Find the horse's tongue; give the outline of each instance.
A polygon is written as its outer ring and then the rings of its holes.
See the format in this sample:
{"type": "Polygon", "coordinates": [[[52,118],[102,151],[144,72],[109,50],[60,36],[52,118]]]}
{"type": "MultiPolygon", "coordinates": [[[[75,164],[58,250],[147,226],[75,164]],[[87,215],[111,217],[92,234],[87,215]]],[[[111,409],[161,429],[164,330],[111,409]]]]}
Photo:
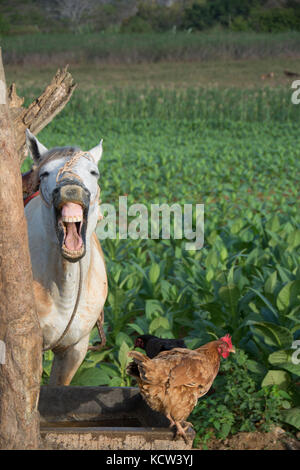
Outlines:
{"type": "Polygon", "coordinates": [[[65,240],[64,242],[67,249],[74,251],[76,251],[80,249],[82,245],[82,239],[80,235],[78,235],[76,226],[74,222],[70,222],[72,223],[66,223],[66,235],[65,240]]]}
{"type": "MultiPolygon", "coordinates": [[[[65,222],[66,230],[66,234],[64,242],[67,249],[74,251],[76,251],[80,249],[82,245],[82,237],[78,234],[77,229],[75,222],[65,222]]],[[[62,217],[80,217],[82,221],[83,213],[82,207],[78,204],[70,202],[64,204],[61,211],[62,217]]]]}

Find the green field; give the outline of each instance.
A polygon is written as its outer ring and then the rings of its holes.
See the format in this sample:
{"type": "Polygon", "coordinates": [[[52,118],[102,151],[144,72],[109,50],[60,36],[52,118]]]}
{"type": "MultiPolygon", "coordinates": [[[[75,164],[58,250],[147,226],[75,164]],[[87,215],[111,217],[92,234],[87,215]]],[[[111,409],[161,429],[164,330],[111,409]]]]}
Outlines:
{"type": "MultiPolygon", "coordinates": [[[[239,352],[238,356],[223,366],[229,368],[228,376],[221,376],[216,382],[217,394],[201,401],[192,418],[201,436],[205,435],[202,420],[216,426],[216,434],[223,438],[230,431],[245,430],[264,429],[273,421],[284,420],[299,427],[299,395],[296,384],[300,366],[291,363],[292,343],[300,334],[299,309],[300,281],[299,256],[300,247],[299,180],[299,140],[298,123],[300,108],[290,102],[290,91],[282,89],[248,91],[235,89],[211,90],[197,88],[179,91],[160,89],[141,90],[121,89],[75,94],[68,106],[39,136],[46,146],[78,144],[84,149],[95,145],[100,138],[104,138],[104,154],[100,167],[101,200],[118,205],[118,196],[128,194],[128,203],[205,203],[205,241],[203,249],[195,252],[185,250],[185,240],[106,240],[102,242],[106,257],[109,283],[109,295],[105,310],[105,326],[108,347],[100,353],[89,353],[73,381],[73,385],[130,385],[130,378],[126,375],[127,351],[132,348],[136,333],[150,333],[167,337],[184,337],[191,349],[229,331],[239,352]],[[237,402],[246,410],[239,417],[233,411],[237,402]],[[233,389],[229,377],[235,377],[239,385],[233,389]],[[224,422],[221,428],[217,429],[221,414],[224,422]],[[214,404],[218,412],[211,412],[210,404],[214,404]],[[275,386],[261,389],[261,384],[275,386]]],[[[49,375],[52,353],[45,353],[44,382],[49,375]]],[[[90,341],[95,342],[98,337],[95,330],[90,341]]]]}
{"type": "MultiPolygon", "coordinates": [[[[300,229],[299,194],[300,144],[299,129],[300,107],[291,103],[291,79],[277,78],[285,68],[298,69],[295,57],[277,55],[265,59],[231,60],[231,70],[225,61],[183,62],[163,62],[159,64],[108,65],[79,64],[73,69],[80,85],[67,106],[38,136],[46,146],[79,144],[83,149],[91,148],[103,137],[104,152],[100,167],[101,201],[118,205],[119,195],[128,195],[128,203],[144,203],[149,207],[154,203],[205,204],[205,246],[200,251],[186,251],[185,240],[106,240],[102,242],[108,270],[109,294],[105,309],[106,348],[99,353],[90,352],[74,378],[72,385],[130,385],[132,380],[126,375],[127,353],[133,346],[136,334],[149,332],[162,337],[183,337],[191,349],[229,332],[239,353],[221,365],[224,373],[215,380],[215,394],[201,400],[190,418],[203,441],[211,435],[207,428],[213,429],[216,436],[223,438],[238,431],[267,430],[272,423],[279,423],[291,432],[300,427],[299,365],[292,361],[293,342],[300,339],[300,229]],[[260,74],[275,70],[274,82],[262,83],[260,74]],[[215,69],[223,80],[211,81],[215,69]]],[[[22,69],[13,63],[7,67],[8,81],[16,80],[20,93],[29,102],[49,79],[57,63],[41,71],[27,64],[22,69]]],[[[48,351],[44,357],[43,382],[47,383],[53,354],[48,351]]],[[[99,337],[94,329],[90,343],[96,343],[99,337]]]]}
{"type": "Polygon", "coordinates": [[[274,34],[237,32],[218,32],[190,34],[186,32],[170,32],[161,33],[132,33],[128,34],[102,33],[95,33],[75,34],[69,33],[14,35],[1,37],[0,44],[4,51],[4,59],[6,64],[20,64],[24,65],[28,62],[45,65],[56,62],[58,58],[73,64],[84,62],[89,63],[123,63],[127,64],[142,63],[154,63],[166,61],[192,61],[253,59],[254,58],[263,59],[275,57],[299,57],[300,32],[287,32],[274,34]]]}

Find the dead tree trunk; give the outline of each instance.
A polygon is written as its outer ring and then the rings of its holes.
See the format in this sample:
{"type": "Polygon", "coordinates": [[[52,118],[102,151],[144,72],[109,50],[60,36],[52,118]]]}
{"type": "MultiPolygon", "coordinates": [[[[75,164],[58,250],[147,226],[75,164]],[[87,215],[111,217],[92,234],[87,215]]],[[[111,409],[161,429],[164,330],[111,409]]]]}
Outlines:
{"type": "Polygon", "coordinates": [[[27,128],[36,135],[60,112],[70,99],[77,85],[73,81],[72,75],[67,70],[67,66],[62,70],[58,70],[51,83],[46,88],[39,98],[33,101],[28,108],[22,107],[24,99],[19,97],[16,92],[15,84],[11,85],[8,91],[8,101],[13,127],[15,131],[16,146],[20,159],[20,164],[24,160],[27,154],[25,143],[25,129],[27,128]]]}
{"type": "Polygon", "coordinates": [[[1,271],[0,282],[0,386],[0,449],[23,449],[38,448],[39,442],[39,415],[37,409],[39,395],[41,372],[41,358],[42,338],[36,311],[32,287],[32,273],[28,246],[27,229],[22,200],[22,188],[20,170],[20,161],[15,142],[15,138],[9,109],[5,84],[5,79],[0,48],[0,267],[1,271]]]}

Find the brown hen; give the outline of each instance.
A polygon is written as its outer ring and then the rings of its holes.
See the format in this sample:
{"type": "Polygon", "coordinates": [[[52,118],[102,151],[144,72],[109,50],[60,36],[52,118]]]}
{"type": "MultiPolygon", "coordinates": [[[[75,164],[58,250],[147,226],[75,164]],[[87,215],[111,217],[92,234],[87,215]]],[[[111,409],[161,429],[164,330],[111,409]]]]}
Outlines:
{"type": "Polygon", "coordinates": [[[127,368],[128,374],[134,377],[137,381],[141,394],[151,408],[164,414],[169,420],[172,426],[176,426],[176,434],[180,435],[187,441],[185,433],[191,424],[185,421],[197,403],[198,399],[208,392],[219,370],[221,356],[226,359],[231,352],[236,352],[228,334],[218,340],[210,342],[194,350],[179,348],[161,352],[153,360],[138,351],[131,351],[127,354],[134,359],[127,368]]]}

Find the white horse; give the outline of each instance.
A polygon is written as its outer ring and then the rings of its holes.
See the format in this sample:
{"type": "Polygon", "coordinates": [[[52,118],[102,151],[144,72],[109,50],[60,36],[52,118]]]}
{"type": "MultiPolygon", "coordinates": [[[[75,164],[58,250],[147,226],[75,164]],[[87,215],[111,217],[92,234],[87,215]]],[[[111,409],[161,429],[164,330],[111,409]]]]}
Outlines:
{"type": "Polygon", "coordinates": [[[28,227],[29,244],[33,274],[33,286],[39,319],[43,334],[44,349],[53,349],[54,356],[49,385],[68,385],[85,357],[88,347],[90,333],[102,312],[107,295],[107,279],[104,259],[101,247],[95,233],[96,226],[99,215],[99,187],[97,183],[99,176],[98,163],[102,155],[102,143],[85,153],[76,147],[59,147],[47,150],[28,129],[26,135],[27,145],[34,161],[36,178],[40,183],[38,195],[30,200],[25,209],[28,227]]]}

